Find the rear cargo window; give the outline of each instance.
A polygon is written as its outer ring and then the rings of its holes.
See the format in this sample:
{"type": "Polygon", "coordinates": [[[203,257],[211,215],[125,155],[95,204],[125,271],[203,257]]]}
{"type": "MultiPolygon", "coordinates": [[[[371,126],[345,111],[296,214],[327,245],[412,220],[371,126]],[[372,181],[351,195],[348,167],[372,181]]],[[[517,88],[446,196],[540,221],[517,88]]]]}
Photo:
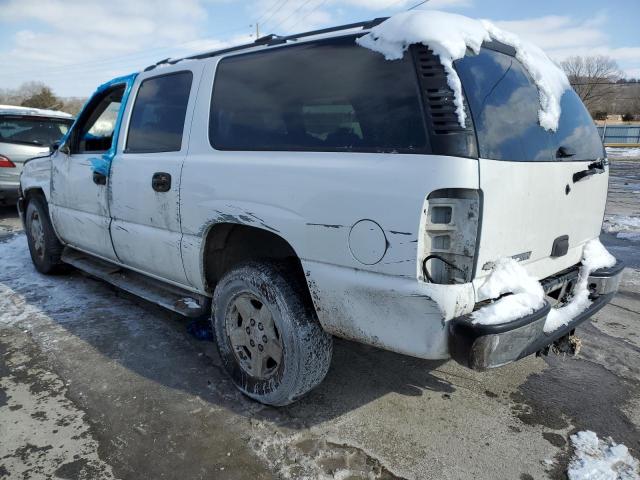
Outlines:
{"type": "Polygon", "coordinates": [[[72,122],[72,120],[59,119],[31,116],[0,116],[0,143],[9,143],[40,146],[48,146],[56,142],[66,133],[72,122]]]}
{"type": "Polygon", "coordinates": [[[416,153],[425,151],[427,142],[415,70],[409,54],[399,61],[387,61],[379,54],[357,46],[352,37],[348,37],[230,57],[219,63],[213,94],[210,123],[210,139],[213,147],[222,150],[288,150],[416,153]]]}
{"type": "Polygon", "coordinates": [[[132,113],[127,142],[126,153],[144,153],[180,151],[182,142],[187,106],[190,94],[193,74],[189,71],[184,71],[151,78],[144,80],[139,87],[132,113]]]}
{"type": "Polygon", "coordinates": [[[471,54],[456,62],[456,68],[461,78],[472,115],[477,135],[480,154],[483,158],[514,161],[557,161],[560,146],[573,155],[562,159],[571,161],[592,160],[603,156],[603,147],[594,123],[585,107],[573,90],[566,90],[561,101],[562,112],[558,129],[555,133],[543,129],[538,123],[539,94],[535,84],[518,60],[511,56],[485,48],[477,55],[471,54]]]}

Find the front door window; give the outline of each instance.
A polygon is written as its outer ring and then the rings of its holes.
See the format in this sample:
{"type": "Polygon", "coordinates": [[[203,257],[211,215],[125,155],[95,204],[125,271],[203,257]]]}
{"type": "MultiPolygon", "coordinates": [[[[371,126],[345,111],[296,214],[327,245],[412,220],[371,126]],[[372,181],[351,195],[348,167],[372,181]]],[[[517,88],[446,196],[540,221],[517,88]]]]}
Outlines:
{"type": "Polygon", "coordinates": [[[115,129],[125,88],[125,85],[121,85],[109,90],[95,100],[93,104],[88,109],[81,120],[76,138],[72,150],[73,153],[102,153],[106,152],[111,148],[115,129]]]}

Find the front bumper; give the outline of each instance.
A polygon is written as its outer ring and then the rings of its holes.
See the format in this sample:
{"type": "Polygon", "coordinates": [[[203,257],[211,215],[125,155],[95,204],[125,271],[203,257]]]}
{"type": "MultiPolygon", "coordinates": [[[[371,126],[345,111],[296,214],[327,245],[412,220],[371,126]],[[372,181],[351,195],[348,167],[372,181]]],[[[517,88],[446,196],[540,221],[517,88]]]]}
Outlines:
{"type": "Polygon", "coordinates": [[[594,271],[589,278],[588,285],[591,295],[592,303],[587,309],[575,317],[569,324],[549,333],[543,331],[547,315],[551,308],[549,304],[527,316],[507,323],[494,325],[480,325],[471,323],[470,314],[450,321],[449,351],[452,357],[458,362],[472,369],[481,370],[498,367],[510,363],[542,350],[559,339],[569,334],[580,324],[592,316],[606,305],[616,294],[625,264],[619,261],[613,267],[594,271]]]}

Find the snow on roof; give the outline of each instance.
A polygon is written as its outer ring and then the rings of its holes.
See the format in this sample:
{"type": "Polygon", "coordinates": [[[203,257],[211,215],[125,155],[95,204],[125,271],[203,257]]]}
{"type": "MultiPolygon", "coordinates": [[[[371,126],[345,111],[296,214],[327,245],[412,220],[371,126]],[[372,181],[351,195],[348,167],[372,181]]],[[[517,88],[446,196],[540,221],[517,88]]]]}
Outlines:
{"type": "Polygon", "coordinates": [[[33,108],[29,107],[6,105],[0,105],[0,115],[27,115],[49,117],[70,119],[74,117],[73,116],[65,112],[53,110],[33,108]]]}
{"type": "Polygon", "coordinates": [[[564,72],[537,46],[520,39],[514,34],[501,30],[489,21],[472,19],[461,15],[431,10],[410,10],[395,15],[371,29],[369,33],[356,41],[359,45],[381,53],[389,60],[400,59],[411,44],[421,43],[427,46],[438,56],[447,74],[447,81],[454,93],[454,101],[460,125],[465,126],[466,122],[461,81],[453,66],[453,62],[464,57],[469,48],[477,55],[483,42],[494,40],[513,47],[516,51],[516,57],[527,70],[537,85],[540,98],[539,120],[542,127],[553,131],[557,130],[561,111],[560,103],[563,92],[571,87],[564,72]]]}

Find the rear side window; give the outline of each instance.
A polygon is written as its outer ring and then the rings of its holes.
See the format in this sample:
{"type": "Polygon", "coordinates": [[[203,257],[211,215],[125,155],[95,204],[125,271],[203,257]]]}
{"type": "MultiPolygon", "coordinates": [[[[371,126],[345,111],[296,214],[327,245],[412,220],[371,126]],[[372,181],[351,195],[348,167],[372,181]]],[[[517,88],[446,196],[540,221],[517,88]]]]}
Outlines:
{"type": "Polygon", "coordinates": [[[186,113],[192,82],[192,72],[178,72],[144,80],[140,85],[133,108],[127,141],[126,153],[172,152],[181,150],[186,113]]]}
{"type": "Polygon", "coordinates": [[[210,140],[213,147],[222,150],[288,150],[416,153],[425,151],[427,143],[416,74],[410,55],[399,61],[386,61],[382,55],[356,45],[352,36],[309,44],[229,57],[219,62],[213,94],[210,123],[210,140]]]}
{"type": "Polygon", "coordinates": [[[559,147],[567,148],[574,154],[565,160],[592,160],[603,156],[603,147],[594,123],[585,107],[573,90],[567,90],[561,100],[562,112],[558,130],[554,132],[547,131],[540,126],[538,120],[539,94],[534,82],[519,61],[515,57],[484,48],[478,55],[469,55],[455,63],[461,78],[472,115],[477,135],[480,154],[483,158],[514,161],[556,161],[559,147]]]}

